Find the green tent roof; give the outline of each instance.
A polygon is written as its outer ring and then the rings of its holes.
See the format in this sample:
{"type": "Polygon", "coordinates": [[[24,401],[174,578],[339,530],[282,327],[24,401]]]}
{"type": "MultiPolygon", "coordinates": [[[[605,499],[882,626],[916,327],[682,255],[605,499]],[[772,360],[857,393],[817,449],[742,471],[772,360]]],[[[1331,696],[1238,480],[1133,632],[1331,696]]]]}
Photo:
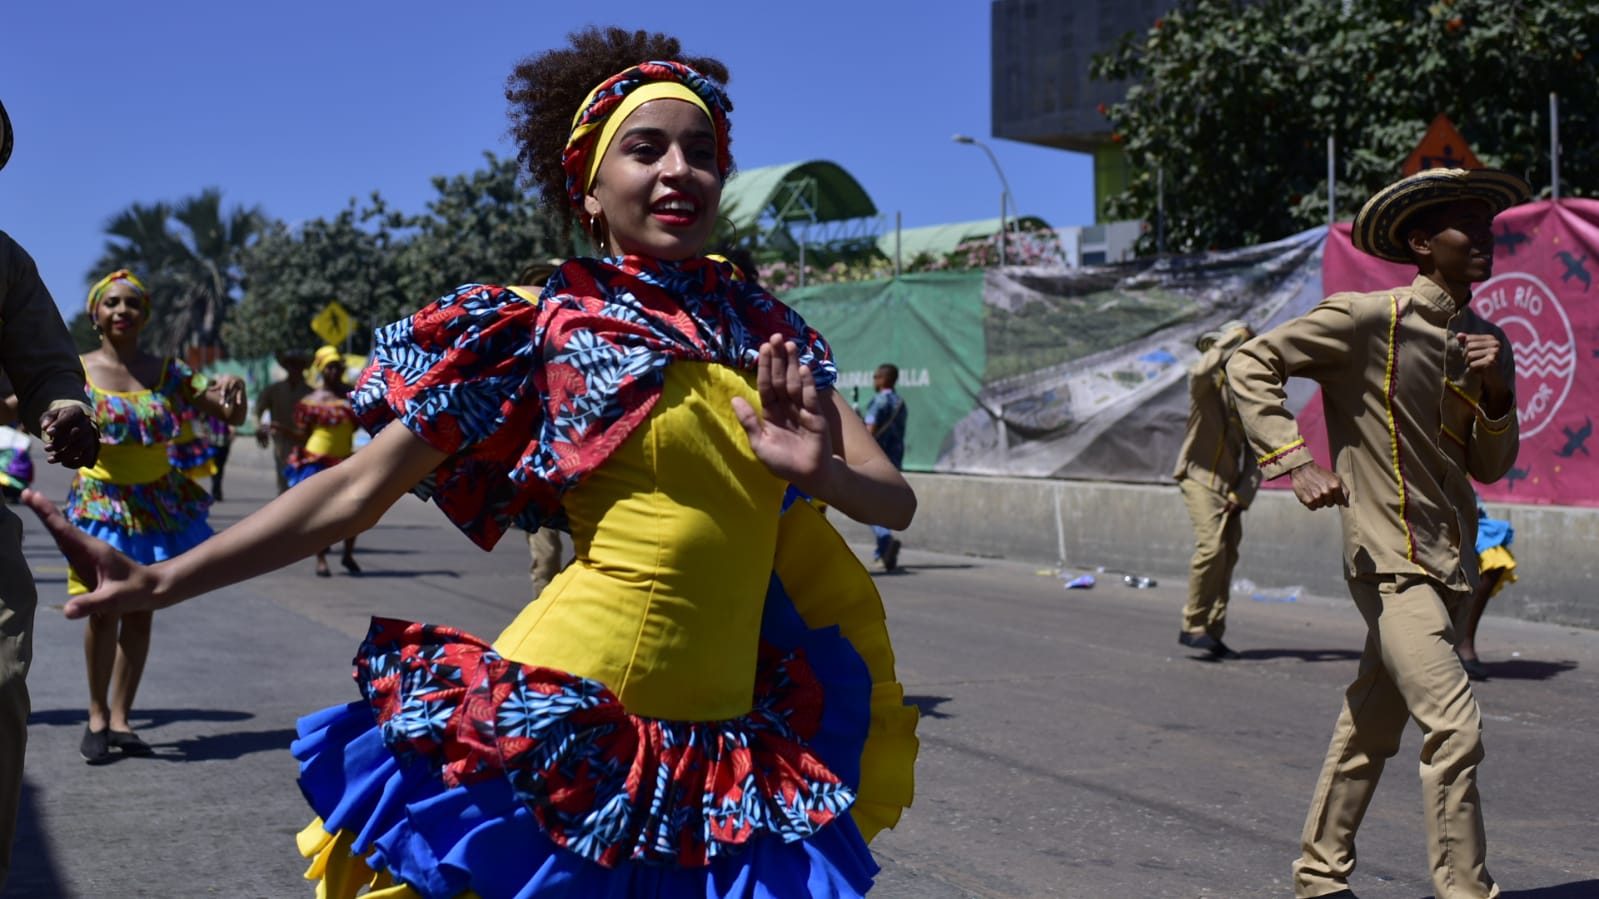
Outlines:
{"type": "Polygon", "coordinates": [[[869,217],[877,214],[876,206],[857,180],[835,162],[811,161],[737,171],[728,181],[723,191],[721,211],[740,232],[751,233],[763,215],[770,207],[782,222],[830,222],[869,217]],[[789,202],[797,195],[803,202],[789,202]],[[808,189],[813,183],[814,195],[808,189]]]}
{"type": "MultiPolygon", "coordinates": [[[[993,218],[968,222],[903,229],[899,233],[901,259],[908,262],[924,254],[933,259],[949,254],[966,241],[988,239],[1001,231],[1001,219],[993,218]]],[[[1012,230],[1047,230],[1051,226],[1045,221],[1035,216],[1022,216],[1011,220],[1012,230]]],[[[886,258],[893,259],[895,251],[895,231],[889,230],[878,237],[877,244],[879,250],[886,258]]]]}

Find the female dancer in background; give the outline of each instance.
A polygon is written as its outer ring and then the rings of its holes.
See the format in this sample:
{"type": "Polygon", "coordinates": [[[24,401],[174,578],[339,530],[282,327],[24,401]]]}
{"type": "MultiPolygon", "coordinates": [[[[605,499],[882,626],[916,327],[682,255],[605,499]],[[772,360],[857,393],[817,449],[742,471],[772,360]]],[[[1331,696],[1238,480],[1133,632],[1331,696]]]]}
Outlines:
{"type": "MultiPolygon", "coordinates": [[[[129,271],[117,270],[96,283],[88,296],[88,310],[101,342],[100,348],[81,357],[102,445],[96,465],[79,470],[67,500],[66,516],[77,526],[141,563],[159,563],[197,545],[212,533],[206,519],[210,500],[203,489],[171,467],[167,445],[179,435],[185,416],[210,413],[237,424],[246,412],[243,380],[226,375],[211,383],[177,359],[152,356],[138,347],[138,338],[149,319],[149,293],[129,271]]],[[[150,755],[150,747],[132,731],[128,719],[149,650],[152,616],[149,610],[91,615],[84,637],[90,697],[88,724],[79,750],[87,762],[97,764],[111,760],[113,748],[131,755],[150,755]]],[[[88,593],[88,588],[74,573],[69,576],[69,594],[88,593]]]]}
{"type": "MultiPolygon", "coordinates": [[[[293,436],[296,445],[290,455],[284,472],[287,483],[291,487],[349,458],[354,450],[354,434],[358,424],[349,398],[350,388],[345,381],[345,359],[337,348],[326,345],[319,348],[313,357],[312,368],[319,376],[319,385],[295,405],[293,436]]],[[[355,539],[353,535],[344,539],[341,565],[352,575],[362,574],[353,557],[355,539]]],[[[316,553],[316,576],[330,577],[326,548],[316,553]]]]}
{"type": "Polygon", "coordinates": [[[508,90],[524,160],[548,201],[565,200],[605,255],[566,261],[541,294],[470,284],[379,332],[353,402],[375,437],[369,446],[179,559],[145,569],[73,531],[37,497],[27,497],[73,562],[101,585],[67,612],[157,608],[287,564],[367,527],[413,486],[479,545],[489,547],[511,526],[569,525],[578,556],[493,644],[447,628],[378,618],[356,660],[363,699],[301,721],[301,786],[319,817],[299,838],[326,895],[400,897],[862,895],[877,871],[865,843],[910,803],[916,715],[896,680],[881,603],[867,570],[802,494],[827,501],[856,520],[904,529],[916,508],[912,490],[832,388],[836,374],[827,344],[791,310],[703,252],[715,226],[722,186],[731,168],[723,66],[711,59],[684,59],[672,38],[614,30],[576,33],[570,46],[520,64],[508,90]]]}

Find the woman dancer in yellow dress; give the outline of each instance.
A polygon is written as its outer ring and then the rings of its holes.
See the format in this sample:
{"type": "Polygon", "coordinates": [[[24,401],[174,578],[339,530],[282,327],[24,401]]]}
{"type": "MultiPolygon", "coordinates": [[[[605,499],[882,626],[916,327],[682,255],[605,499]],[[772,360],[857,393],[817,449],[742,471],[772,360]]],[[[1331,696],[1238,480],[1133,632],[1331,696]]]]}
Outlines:
{"type": "MultiPolygon", "coordinates": [[[[199,544],[212,533],[207,521],[210,499],[202,488],[171,466],[168,446],[182,430],[184,420],[203,413],[239,423],[247,410],[242,379],[228,375],[211,382],[177,359],[153,356],[140,349],[138,339],[149,319],[149,294],[131,272],[119,269],[97,282],[88,296],[88,311],[101,340],[101,348],[82,357],[90,400],[103,441],[96,465],[80,469],[67,500],[66,516],[76,525],[141,563],[159,563],[199,544]]],[[[129,755],[149,755],[152,749],[132,731],[128,720],[151,643],[152,613],[146,610],[91,615],[84,637],[90,696],[88,721],[79,751],[90,765],[111,761],[114,749],[129,755]]],[[[76,575],[69,576],[69,594],[78,595],[89,589],[76,575]]]]}
{"type": "Polygon", "coordinates": [[[471,539],[487,548],[510,526],[570,525],[577,557],[492,645],[448,628],[378,619],[356,658],[362,699],[301,720],[301,786],[319,817],[300,837],[322,895],[399,897],[626,896],[762,897],[863,895],[877,870],[865,843],[910,803],[916,717],[895,680],[881,601],[865,568],[803,495],[826,501],[854,519],[903,530],[915,511],[914,493],[835,391],[829,347],[797,314],[704,252],[731,164],[723,67],[715,60],[685,58],[672,38],[613,30],[573,34],[571,46],[523,62],[509,88],[524,160],[549,202],[564,199],[605,255],[566,261],[541,293],[471,284],[381,331],[353,399],[373,443],[181,558],[140,568],[74,531],[36,497],[27,497],[75,565],[100,585],[67,612],[161,607],[282,566],[368,527],[410,487],[428,495],[471,539]]]}
{"type": "MultiPolygon", "coordinates": [[[[336,347],[325,345],[316,350],[311,368],[319,374],[319,386],[296,404],[293,426],[295,447],[285,465],[284,477],[291,487],[349,458],[354,452],[354,435],[357,428],[356,416],[349,399],[350,387],[345,381],[345,364],[343,355],[336,347]]],[[[356,537],[350,536],[344,540],[341,564],[352,576],[363,573],[353,557],[356,537]]],[[[316,553],[315,575],[323,577],[331,576],[327,561],[327,548],[316,553]]]]}

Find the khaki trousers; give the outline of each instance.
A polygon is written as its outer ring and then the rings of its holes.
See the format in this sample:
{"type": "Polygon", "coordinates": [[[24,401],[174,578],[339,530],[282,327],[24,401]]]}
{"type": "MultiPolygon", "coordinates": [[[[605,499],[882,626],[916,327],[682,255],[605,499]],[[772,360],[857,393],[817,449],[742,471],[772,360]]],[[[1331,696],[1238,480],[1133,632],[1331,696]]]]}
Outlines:
{"type": "Polygon", "coordinates": [[[1432,882],[1437,899],[1491,899],[1500,893],[1485,866],[1486,844],[1476,776],[1483,753],[1480,714],[1466,675],[1454,651],[1453,608],[1467,598],[1421,575],[1382,575],[1349,580],[1350,592],[1369,629],[1357,677],[1347,690],[1302,835],[1302,856],[1292,865],[1295,896],[1305,899],[1344,889],[1356,863],[1355,835],[1388,759],[1397,753],[1407,719],[1414,719],[1423,733],[1420,772],[1432,882]]]}
{"type": "Polygon", "coordinates": [[[549,584],[562,567],[563,546],[560,531],[550,528],[541,528],[536,531],[528,533],[527,537],[530,551],[530,576],[532,588],[532,596],[536,599],[549,584]]]}
{"type": "Polygon", "coordinates": [[[274,459],[278,493],[282,495],[289,487],[285,471],[288,460],[295,446],[294,442],[287,438],[274,434],[271,438],[274,459]]]}
{"type": "Polygon", "coordinates": [[[33,623],[37,602],[35,586],[21,551],[22,524],[13,512],[0,503],[0,891],[8,876],[21,794],[30,702],[25,680],[31,660],[33,623]]]}
{"type": "Polygon", "coordinates": [[[1223,637],[1232,576],[1238,557],[1238,549],[1241,538],[1241,511],[1224,512],[1227,497],[1190,478],[1182,478],[1179,483],[1195,534],[1195,549],[1190,565],[1188,601],[1183,610],[1183,631],[1190,633],[1203,632],[1218,639],[1223,637]]]}

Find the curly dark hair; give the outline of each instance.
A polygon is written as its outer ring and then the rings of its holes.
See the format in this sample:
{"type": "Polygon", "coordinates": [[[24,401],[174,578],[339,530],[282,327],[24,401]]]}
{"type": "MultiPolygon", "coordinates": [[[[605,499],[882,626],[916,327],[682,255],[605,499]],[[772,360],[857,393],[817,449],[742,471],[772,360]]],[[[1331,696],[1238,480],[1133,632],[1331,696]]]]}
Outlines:
{"type": "Polygon", "coordinates": [[[682,62],[721,86],[730,79],[726,66],[714,58],[685,56],[678,40],[666,34],[591,26],[568,35],[568,48],[550,50],[521,60],[506,83],[506,97],[510,104],[511,134],[518,147],[518,160],[539,192],[543,206],[557,215],[575,218],[567,202],[566,177],[560,160],[570,132],[572,118],[589,92],[607,78],[640,63],[655,60],[682,62]]]}

